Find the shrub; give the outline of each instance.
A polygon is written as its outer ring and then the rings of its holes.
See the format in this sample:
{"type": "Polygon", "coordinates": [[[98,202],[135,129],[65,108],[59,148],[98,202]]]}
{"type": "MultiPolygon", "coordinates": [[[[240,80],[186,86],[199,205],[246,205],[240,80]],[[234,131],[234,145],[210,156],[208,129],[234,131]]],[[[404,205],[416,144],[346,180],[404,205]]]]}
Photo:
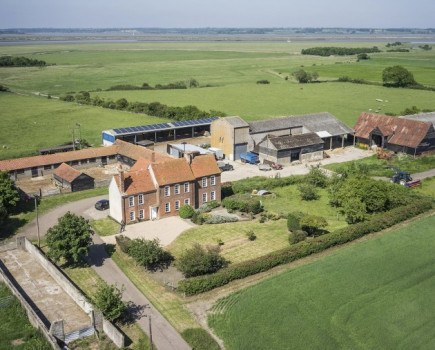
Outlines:
{"type": "Polygon", "coordinates": [[[310,166],[310,169],[308,174],[306,177],[306,182],[314,186],[315,187],[325,188],[327,186],[328,182],[328,178],[324,170],[320,169],[319,165],[315,166],[310,166]]]}
{"type": "Polygon", "coordinates": [[[248,213],[258,214],[263,210],[261,204],[260,200],[244,195],[237,194],[226,198],[222,201],[222,206],[228,209],[228,210],[235,211],[235,210],[248,213]]]}
{"type": "Polygon", "coordinates": [[[253,230],[249,230],[246,234],[247,238],[251,241],[254,241],[256,238],[256,236],[253,230]]]}
{"type": "Polygon", "coordinates": [[[115,237],[116,243],[120,248],[122,252],[127,253],[127,255],[130,248],[132,240],[129,238],[123,235],[120,235],[115,237]]]}
{"type": "Polygon", "coordinates": [[[209,212],[213,209],[219,207],[220,205],[216,200],[208,202],[202,204],[202,205],[195,211],[200,214],[201,213],[205,213],[209,212]]]}
{"type": "Polygon", "coordinates": [[[122,300],[123,288],[119,288],[115,285],[109,285],[104,282],[102,282],[98,287],[93,297],[93,302],[96,306],[110,322],[120,318],[126,309],[126,306],[122,300]]]}
{"type": "Polygon", "coordinates": [[[195,211],[191,219],[192,222],[198,225],[201,225],[205,223],[211,215],[212,214],[206,213],[200,213],[196,211],[195,211]]]}
{"type": "Polygon", "coordinates": [[[302,218],[307,215],[301,212],[292,212],[287,215],[287,226],[288,230],[293,232],[301,229],[300,222],[301,218],[302,218]]]}
{"type": "Polygon", "coordinates": [[[289,236],[289,243],[292,244],[296,244],[306,239],[308,235],[307,232],[306,232],[302,230],[297,230],[295,231],[290,233],[289,236]]]}
{"type": "Polygon", "coordinates": [[[208,216],[205,221],[205,224],[220,224],[233,222],[237,222],[239,218],[235,217],[226,216],[218,215],[210,215],[212,216],[208,216]]]}
{"type": "Polygon", "coordinates": [[[197,243],[195,243],[192,247],[184,252],[177,261],[176,264],[177,268],[183,273],[185,277],[189,277],[198,276],[215,272],[228,264],[228,262],[219,254],[220,250],[219,246],[203,248],[202,246],[197,243]]]}
{"type": "Polygon", "coordinates": [[[326,219],[320,216],[312,215],[307,215],[300,220],[300,224],[301,228],[309,234],[315,236],[325,233],[324,229],[328,226],[326,219]]]}
{"type": "Polygon", "coordinates": [[[269,84],[271,83],[267,80],[259,80],[255,83],[260,84],[269,84]]]}
{"type": "Polygon", "coordinates": [[[355,197],[353,198],[349,198],[344,204],[341,210],[341,212],[345,215],[346,219],[347,224],[354,224],[361,221],[364,221],[367,212],[365,203],[361,201],[361,199],[355,197]]]}
{"type": "Polygon", "coordinates": [[[311,239],[310,241],[302,242],[292,245],[287,248],[275,251],[269,254],[237,264],[234,264],[215,273],[210,275],[193,277],[180,281],[178,287],[179,291],[188,295],[193,295],[208,291],[220,286],[224,285],[234,280],[243,278],[257,273],[266,271],[278,265],[291,262],[314,253],[320,252],[331,247],[349,242],[370,233],[379,231],[392,226],[400,222],[432,209],[432,201],[424,199],[416,200],[411,204],[393,209],[386,213],[375,215],[368,221],[349,226],[331,233],[311,239]]]}
{"type": "Polygon", "coordinates": [[[131,243],[128,253],[137,263],[144,266],[148,269],[152,269],[157,267],[166,266],[174,259],[171,254],[163,249],[160,245],[159,240],[156,238],[152,240],[138,239],[134,239],[131,243]]]}
{"type": "Polygon", "coordinates": [[[298,189],[300,193],[301,197],[302,200],[306,200],[310,201],[311,200],[315,200],[319,198],[319,196],[317,192],[315,187],[313,185],[306,183],[302,183],[298,185],[298,189]]]}
{"type": "Polygon", "coordinates": [[[190,218],[194,215],[195,211],[190,205],[186,204],[184,205],[182,205],[179,210],[179,216],[184,219],[190,218]]]}

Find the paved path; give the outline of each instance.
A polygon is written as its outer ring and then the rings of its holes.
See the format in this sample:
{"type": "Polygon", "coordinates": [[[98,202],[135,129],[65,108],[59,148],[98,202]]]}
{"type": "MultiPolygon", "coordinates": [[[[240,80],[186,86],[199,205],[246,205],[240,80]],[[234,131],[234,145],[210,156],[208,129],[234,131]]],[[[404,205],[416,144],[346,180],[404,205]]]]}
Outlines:
{"type": "Polygon", "coordinates": [[[430,177],[434,177],[435,175],[435,169],[430,169],[430,170],[418,173],[415,173],[411,175],[414,180],[421,180],[430,177]]]}

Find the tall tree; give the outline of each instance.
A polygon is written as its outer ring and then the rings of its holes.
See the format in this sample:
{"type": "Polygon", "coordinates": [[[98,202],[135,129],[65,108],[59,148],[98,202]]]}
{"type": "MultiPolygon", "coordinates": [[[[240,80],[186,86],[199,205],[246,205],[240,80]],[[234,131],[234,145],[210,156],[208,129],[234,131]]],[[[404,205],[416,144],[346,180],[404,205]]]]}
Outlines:
{"type": "Polygon", "coordinates": [[[52,258],[56,262],[63,258],[66,264],[77,263],[79,260],[81,255],[87,255],[88,248],[92,243],[91,235],[93,234],[89,221],[68,211],[65,215],[58,219],[58,224],[52,227],[47,231],[46,240],[47,245],[49,248],[48,256],[52,258]]]}
{"type": "Polygon", "coordinates": [[[10,174],[6,171],[0,171],[0,201],[3,207],[7,212],[14,206],[15,206],[19,199],[19,194],[17,189],[15,186],[14,181],[10,178],[10,174]]]}
{"type": "Polygon", "coordinates": [[[409,86],[418,85],[414,79],[413,74],[403,67],[398,65],[398,66],[387,67],[383,70],[382,77],[384,85],[388,86],[401,87],[405,87],[409,86]]]}
{"type": "Polygon", "coordinates": [[[121,317],[124,312],[126,308],[125,304],[122,300],[122,296],[124,288],[119,288],[115,285],[109,285],[103,281],[99,286],[93,298],[93,302],[97,307],[109,321],[113,321],[121,317]]]}

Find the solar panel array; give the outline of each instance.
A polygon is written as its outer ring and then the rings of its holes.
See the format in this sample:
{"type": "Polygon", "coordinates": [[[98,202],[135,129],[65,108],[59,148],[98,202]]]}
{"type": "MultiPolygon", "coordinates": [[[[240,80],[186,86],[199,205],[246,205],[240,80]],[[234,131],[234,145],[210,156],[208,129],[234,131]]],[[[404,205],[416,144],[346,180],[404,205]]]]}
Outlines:
{"type": "Polygon", "coordinates": [[[170,123],[166,123],[147,125],[132,127],[120,128],[112,129],[117,134],[122,134],[137,133],[151,131],[168,128],[177,127],[186,127],[210,123],[214,120],[219,118],[213,117],[212,118],[196,119],[192,120],[180,121],[170,123]]]}

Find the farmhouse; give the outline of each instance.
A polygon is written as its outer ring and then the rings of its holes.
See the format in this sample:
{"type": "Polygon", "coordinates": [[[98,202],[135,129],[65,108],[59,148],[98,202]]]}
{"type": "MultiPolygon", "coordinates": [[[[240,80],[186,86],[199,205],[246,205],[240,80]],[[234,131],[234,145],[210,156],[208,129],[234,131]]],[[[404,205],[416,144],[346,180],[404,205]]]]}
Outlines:
{"type": "Polygon", "coordinates": [[[53,173],[53,179],[56,185],[62,188],[70,188],[72,193],[73,192],[90,189],[94,188],[94,178],[73,168],[66,163],[62,163],[53,173]]]}
{"type": "Polygon", "coordinates": [[[155,162],[140,158],[130,170],[126,172],[120,167],[118,175],[113,177],[109,187],[110,215],[119,222],[131,223],[141,220],[151,220],[178,214],[180,207],[185,204],[197,207],[212,200],[221,201],[220,187],[221,183],[221,175],[213,153],[192,158],[165,159],[155,162]]]}
{"type": "Polygon", "coordinates": [[[356,141],[369,147],[375,146],[385,148],[395,152],[401,152],[416,155],[426,152],[435,150],[435,130],[433,124],[427,121],[423,121],[401,118],[392,117],[367,113],[362,113],[355,126],[355,133],[356,141]]]}
{"type": "Polygon", "coordinates": [[[294,161],[311,161],[323,159],[324,141],[315,133],[305,133],[307,134],[277,136],[267,135],[264,140],[260,142],[256,148],[259,155],[260,162],[270,162],[279,163],[284,165],[289,164],[294,161]]]}
{"type": "MultiPolygon", "coordinates": [[[[265,145],[264,141],[268,135],[275,136],[285,136],[315,133],[322,141],[323,148],[327,148],[344,147],[348,134],[353,134],[353,130],[341,122],[329,113],[324,112],[322,113],[284,117],[247,123],[238,117],[232,117],[220,118],[212,122],[211,127],[212,138],[211,143],[212,147],[217,147],[223,149],[225,155],[232,159],[238,159],[239,154],[248,150],[256,150],[258,145],[261,143],[264,150],[265,145]]],[[[302,142],[303,138],[296,138],[295,142],[299,141],[302,142]]],[[[292,160],[296,160],[296,156],[297,152],[293,152],[294,155],[292,160]]],[[[290,159],[284,161],[284,163],[290,162],[290,159]]],[[[312,158],[308,156],[306,160],[312,158]]]]}

